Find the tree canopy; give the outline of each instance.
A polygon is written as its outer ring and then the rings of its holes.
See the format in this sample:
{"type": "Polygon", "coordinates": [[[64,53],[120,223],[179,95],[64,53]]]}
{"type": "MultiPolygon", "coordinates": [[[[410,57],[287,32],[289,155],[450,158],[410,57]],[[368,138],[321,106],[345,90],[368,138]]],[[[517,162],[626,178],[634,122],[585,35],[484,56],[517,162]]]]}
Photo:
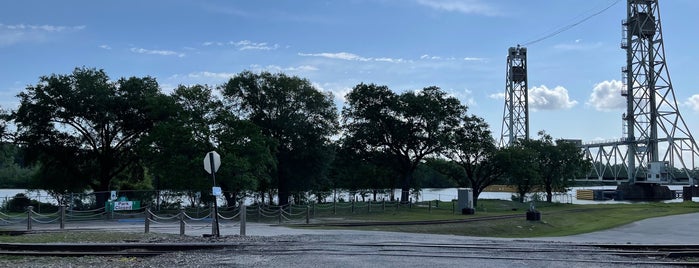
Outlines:
{"type": "MultiPolygon", "coordinates": [[[[72,74],[43,76],[36,85],[29,86],[19,94],[20,106],[13,116],[17,129],[17,141],[27,147],[27,161],[43,163],[40,179],[49,180],[59,180],[67,183],[77,179],[95,191],[105,191],[109,190],[112,179],[139,163],[136,147],[142,137],[152,130],[153,125],[168,115],[160,110],[161,104],[165,101],[154,78],[148,77],[121,78],[113,82],[102,69],[76,68],[72,74]]],[[[106,200],[98,198],[98,203],[106,200]]]]}
{"type": "Polygon", "coordinates": [[[465,179],[457,181],[460,187],[466,187],[470,186],[473,190],[474,206],[477,205],[478,198],[485,188],[499,181],[504,174],[503,163],[498,163],[496,156],[498,152],[494,139],[488,125],[483,118],[475,116],[463,116],[459,127],[455,130],[455,134],[452,140],[452,144],[445,149],[444,154],[446,157],[451,159],[464,169],[465,179]]]}
{"type": "Polygon", "coordinates": [[[275,146],[276,173],[272,177],[277,187],[279,204],[287,204],[291,191],[304,189],[314,181],[321,180],[326,176],[333,158],[330,143],[331,136],[336,134],[338,129],[338,114],[330,94],[324,94],[313,86],[308,80],[293,76],[264,72],[257,74],[245,71],[232,78],[221,87],[225,103],[229,109],[242,119],[248,120],[262,129],[263,134],[273,140],[275,146]]]}
{"type": "Polygon", "coordinates": [[[388,87],[362,83],[354,87],[346,96],[346,105],[342,111],[345,140],[358,151],[387,153],[397,160],[398,171],[401,175],[401,202],[408,202],[413,173],[424,158],[442,151],[450,143],[454,130],[458,125],[460,116],[464,115],[466,108],[456,98],[450,97],[443,91],[436,87],[428,87],[418,91],[408,91],[399,95],[391,91],[388,87]]]}

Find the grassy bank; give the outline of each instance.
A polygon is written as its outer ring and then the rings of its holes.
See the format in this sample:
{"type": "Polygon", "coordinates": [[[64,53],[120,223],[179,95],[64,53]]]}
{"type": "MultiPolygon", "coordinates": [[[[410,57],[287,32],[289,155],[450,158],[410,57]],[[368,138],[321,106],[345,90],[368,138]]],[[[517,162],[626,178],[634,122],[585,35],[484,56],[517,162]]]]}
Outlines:
{"type": "Polygon", "coordinates": [[[602,204],[596,205],[550,204],[538,203],[536,208],[542,213],[542,220],[535,222],[525,220],[525,213],[530,204],[498,200],[480,200],[476,215],[464,215],[454,214],[451,209],[441,208],[433,208],[429,210],[423,208],[397,209],[391,212],[374,214],[343,215],[342,221],[406,221],[452,219],[463,219],[486,216],[505,215],[521,215],[521,218],[470,222],[466,223],[450,224],[388,226],[352,227],[356,229],[423,233],[465,235],[469,236],[522,238],[528,237],[564,236],[604,230],[648,218],[688,213],[699,212],[699,204],[693,202],[675,203],[602,204]]]}

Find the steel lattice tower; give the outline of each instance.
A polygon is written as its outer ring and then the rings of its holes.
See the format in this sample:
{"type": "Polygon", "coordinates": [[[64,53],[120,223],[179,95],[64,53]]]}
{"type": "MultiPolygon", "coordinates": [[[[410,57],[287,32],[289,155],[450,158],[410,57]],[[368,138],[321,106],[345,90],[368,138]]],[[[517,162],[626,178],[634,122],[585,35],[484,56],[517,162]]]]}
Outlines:
{"type": "Polygon", "coordinates": [[[527,71],[527,58],[526,60],[527,49],[518,45],[517,47],[511,47],[508,49],[506,78],[506,82],[504,114],[500,144],[501,147],[509,146],[516,141],[522,139],[529,139],[529,121],[528,98],[527,71]]]}
{"type": "Polygon", "coordinates": [[[627,167],[629,183],[666,183],[672,180],[671,168],[683,168],[690,180],[690,184],[694,183],[688,171],[694,167],[694,161],[698,158],[699,149],[678,109],[665,58],[658,0],[628,0],[627,11],[627,19],[623,21],[623,40],[620,46],[627,51],[627,65],[621,69],[625,86],[621,94],[627,99],[627,111],[623,117],[625,125],[625,138],[623,142],[627,144],[627,167]]]}

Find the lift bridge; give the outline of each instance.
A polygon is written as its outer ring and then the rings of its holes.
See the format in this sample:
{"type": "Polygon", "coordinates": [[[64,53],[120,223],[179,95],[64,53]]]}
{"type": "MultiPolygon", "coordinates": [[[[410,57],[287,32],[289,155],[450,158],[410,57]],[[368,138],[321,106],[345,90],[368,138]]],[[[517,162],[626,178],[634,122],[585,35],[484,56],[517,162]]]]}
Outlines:
{"type": "MultiPolygon", "coordinates": [[[[697,184],[696,162],[699,157],[699,149],[679,111],[666,63],[658,0],[627,0],[627,17],[622,22],[622,36],[621,47],[627,54],[626,66],[621,67],[623,87],[620,93],[626,100],[626,111],[621,117],[623,124],[623,139],[592,143],[579,143],[587,158],[594,164],[586,179],[593,181],[611,181],[623,184],[627,191],[639,193],[650,198],[660,185],[675,184],[697,184]]],[[[500,145],[507,146],[517,139],[528,139],[528,123],[526,49],[518,46],[508,49],[505,101],[505,107],[500,145]]]]}

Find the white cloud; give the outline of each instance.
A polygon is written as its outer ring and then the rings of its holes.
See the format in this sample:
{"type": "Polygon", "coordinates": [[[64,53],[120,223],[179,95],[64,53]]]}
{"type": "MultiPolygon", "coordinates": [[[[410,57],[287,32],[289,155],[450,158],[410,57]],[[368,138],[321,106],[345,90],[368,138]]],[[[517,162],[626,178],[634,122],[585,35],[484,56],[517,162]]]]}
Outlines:
{"type": "Polygon", "coordinates": [[[439,56],[433,56],[426,54],[425,54],[420,57],[421,60],[438,60],[443,59],[439,56]]]}
{"type": "Polygon", "coordinates": [[[685,105],[689,106],[693,110],[697,112],[699,112],[699,94],[695,94],[688,98],[686,102],[685,101],[685,105]]]}
{"type": "Polygon", "coordinates": [[[174,52],[176,51],[164,50],[152,50],[141,48],[131,48],[130,51],[141,54],[157,55],[166,56],[171,56],[184,57],[185,55],[184,53],[174,52]]]}
{"type": "Polygon", "coordinates": [[[271,65],[263,66],[265,67],[255,64],[251,65],[250,64],[250,69],[257,72],[261,71],[276,72],[308,72],[320,70],[317,67],[309,65],[302,65],[294,67],[295,66],[288,67],[284,67],[276,65],[271,65]]]}
{"type": "Polygon", "coordinates": [[[248,40],[242,40],[240,41],[217,42],[211,41],[203,42],[202,45],[205,46],[231,46],[235,47],[239,50],[276,50],[281,46],[278,44],[270,44],[266,42],[255,42],[248,40]]]}
{"type": "Polygon", "coordinates": [[[576,105],[578,101],[570,100],[567,89],[561,86],[557,86],[553,89],[550,89],[544,85],[538,87],[534,87],[529,89],[529,103],[530,107],[534,110],[552,110],[569,109],[576,105]]]}
{"type": "Polygon", "coordinates": [[[494,7],[480,0],[416,0],[416,3],[425,6],[438,10],[452,12],[457,12],[467,14],[477,14],[489,16],[495,16],[501,13],[494,7]]]}
{"type": "Polygon", "coordinates": [[[491,94],[488,96],[489,98],[499,100],[503,100],[504,102],[505,94],[504,92],[500,92],[502,93],[497,93],[491,94]]]}
{"type": "Polygon", "coordinates": [[[213,72],[204,71],[200,72],[195,72],[187,74],[187,77],[192,78],[207,78],[224,79],[228,79],[236,75],[235,73],[231,73],[219,72],[221,73],[213,72]]]}
{"type": "Polygon", "coordinates": [[[83,30],[87,27],[83,25],[77,26],[65,26],[43,25],[28,25],[22,24],[10,25],[0,24],[0,29],[7,30],[30,31],[56,32],[73,31],[83,30]]]}
{"type": "Polygon", "coordinates": [[[105,44],[106,45],[100,45],[99,47],[103,49],[110,50],[113,48],[111,47],[110,46],[105,44]]]}
{"type": "Polygon", "coordinates": [[[567,51],[574,50],[591,50],[600,48],[603,44],[602,42],[588,43],[584,43],[581,39],[577,39],[573,42],[563,43],[555,45],[554,46],[555,49],[564,50],[569,50],[567,51]]]}
{"type": "Polygon", "coordinates": [[[266,42],[258,43],[247,40],[241,40],[243,41],[234,42],[232,41],[228,43],[232,45],[233,45],[239,49],[240,50],[275,50],[279,48],[279,44],[270,45],[266,42]]]}
{"type": "Polygon", "coordinates": [[[299,56],[310,57],[321,57],[325,58],[352,61],[358,61],[367,62],[371,61],[380,62],[384,62],[399,63],[407,61],[401,58],[395,59],[397,58],[383,57],[374,58],[368,57],[363,57],[356,54],[344,52],[337,53],[298,53],[299,56]]]}
{"type": "Polygon", "coordinates": [[[610,81],[604,81],[599,83],[594,86],[593,91],[590,96],[586,104],[592,106],[599,111],[610,111],[614,110],[623,109],[626,107],[626,101],[620,94],[623,88],[623,82],[616,80],[610,81]]]}
{"type": "Polygon", "coordinates": [[[12,45],[20,43],[31,42],[40,42],[45,41],[51,37],[60,33],[67,33],[84,30],[87,27],[83,25],[77,26],[65,26],[43,25],[36,25],[18,24],[12,25],[0,24],[0,46],[12,45]]]}
{"type": "Polygon", "coordinates": [[[462,59],[465,61],[485,61],[485,59],[484,58],[470,57],[466,57],[462,59]]]}

